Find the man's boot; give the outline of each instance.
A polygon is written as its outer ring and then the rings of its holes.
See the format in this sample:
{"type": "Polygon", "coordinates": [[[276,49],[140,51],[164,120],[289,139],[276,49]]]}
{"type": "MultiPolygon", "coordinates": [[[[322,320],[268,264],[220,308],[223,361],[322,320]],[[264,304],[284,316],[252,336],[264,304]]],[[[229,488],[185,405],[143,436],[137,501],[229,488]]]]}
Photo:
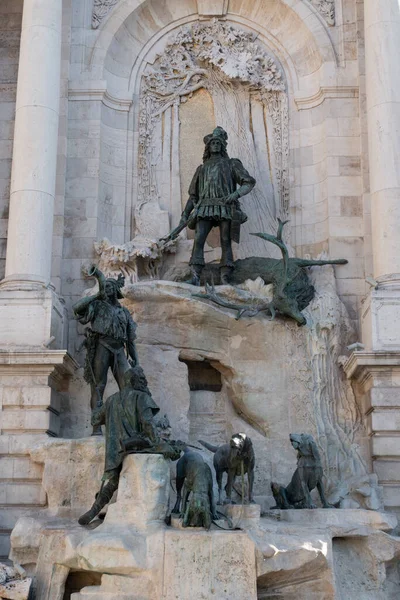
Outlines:
{"type": "Polygon", "coordinates": [[[191,269],[192,275],[191,279],[188,280],[184,283],[187,283],[196,286],[200,286],[200,279],[202,271],[204,267],[203,265],[191,265],[191,269]]]}
{"type": "Polygon", "coordinates": [[[100,512],[104,506],[110,502],[114,493],[118,487],[118,478],[114,478],[109,480],[107,484],[101,488],[96,497],[95,501],[89,511],[84,514],[77,520],[80,525],[88,525],[100,512]]]}
{"type": "Polygon", "coordinates": [[[227,266],[223,266],[221,267],[220,268],[220,275],[221,285],[230,285],[231,276],[233,271],[233,267],[227,266]]]}

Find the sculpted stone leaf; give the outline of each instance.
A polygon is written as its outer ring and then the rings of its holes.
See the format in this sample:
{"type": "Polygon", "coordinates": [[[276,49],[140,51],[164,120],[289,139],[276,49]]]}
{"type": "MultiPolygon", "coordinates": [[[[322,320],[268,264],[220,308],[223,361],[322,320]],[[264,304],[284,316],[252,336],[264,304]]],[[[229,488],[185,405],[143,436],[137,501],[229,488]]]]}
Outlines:
{"type": "Polygon", "coordinates": [[[101,23],[101,22],[107,15],[111,10],[120,0],[94,0],[92,16],[92,28],[97,29],[101,23]]]}
{"type": "Polygon", "coordinates": [[[318,10],[325,19],[328,24],[332,26],[335,24],[335,0],[309,0],[312,5],[318,10]]]}

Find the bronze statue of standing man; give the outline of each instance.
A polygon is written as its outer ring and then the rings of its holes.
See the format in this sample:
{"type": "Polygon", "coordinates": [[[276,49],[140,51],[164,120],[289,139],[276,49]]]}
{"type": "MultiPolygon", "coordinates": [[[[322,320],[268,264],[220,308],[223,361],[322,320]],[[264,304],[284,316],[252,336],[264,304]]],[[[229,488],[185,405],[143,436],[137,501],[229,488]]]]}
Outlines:
{"type": "MultiPolygon", "coordinates": [[[[99,292],[95,295],[89,296],[81,299],[73,307],[75,317],[83,324],[90,323],[91,327],[85,331],[86,339],[86,355],[84,373],[85,381],[91,385],[91,407],[92,411],[102,406],[109,367],[111,369],[120,389],[122,388],[125,372],[132,366],[138,365],[138,361],[135,344],[136,334],[136,325],[127,309],[120,304],[118,300],[123,298],[121,291],[125,279],[121,276],[117,279],[110,278],[106,279],[102,272],[93,266],[88,273],[97,278],[99,285],[99,292]]],[[[93,428],[92,435],[102,435],[101,426],[97,424],[93,428]]]]}
{"type": "Polygon", "coordinates": [[[213,132],[204,138],[205,148],[203,156],[203,164],[197,168],[189,189],[189,197],[178,227],[168,236],[173,239],[186,225],[191,229],[195,229],[194,244],[190,261],[192,276],[190,283],[194,285],[200,285],[200,276],[205,264],[204,257],[204,246],[207,238],[213,227],[219,227],[222,254],[220,263],[221,275],[221,283],[228,284],[234,265],[232,247],[232,241],[239,242],[240,236],[240,225],[246,221],[247,217],[240,207],[239,199],[249,193],[255,185],[256,181],[247,171],[239,159],[229,157],[227,153],[227,142],[228,136],[224,129],[217,127],[213,132]]]}

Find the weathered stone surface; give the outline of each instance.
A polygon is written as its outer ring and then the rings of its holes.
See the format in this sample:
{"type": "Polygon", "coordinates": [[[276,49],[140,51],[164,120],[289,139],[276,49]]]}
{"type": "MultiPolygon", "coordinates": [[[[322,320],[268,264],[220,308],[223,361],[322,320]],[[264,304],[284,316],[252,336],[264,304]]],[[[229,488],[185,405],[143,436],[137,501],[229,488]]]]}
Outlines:
{"type": "MultiPolygon", "coordinates": [[[[368,476],[368,440],[357,409],[353,391],[341,372],[338,363],[342,345],[354,335],[345,308],[337,297],[332,267],[323,267],[310,274],[317,295],[304,313],[308,324],[302,328],[280,318],[271,322],[262,317],[237,321],[231,311],[193,297],[193,288],[185,284],[160,281],[139,283],[127,287],[125,304],[140,322],[138,348],[145,371],[151,373],[151,388],[162,412],[168,412],[176,437],[183,437],[187,432],[175,426],[182,421],[182,414],[189,419],[195,413],[196,391],[190,390],[187,371],[191,363],[209,362],[221,375],[222,385],[220,403],[225,404],[224,419],[219,425],[219,434],[227,440],[233,431],[243,431],[253,439],[256,457],[255,493],[264,508],[274,505],[270,492],[270,480],[287,485],[295,468],[295,458],[289,442],[289,434],[293,432],[308,432],[317,440],[327,479],[327,497],[339,501],[350,495],[352,487],[343,488],[343,482],[368,476]],[[157,394],[171,383],[165,374],[175,357],[187,363],[175,364],[175,378],[179,372],[180,387],[163,399],[157,394]],[[151,369],[152,356],[157,357],[157,370],[151,369]]],[[[214,433],[215,419],[210,414],[209,421],[202,419],[203,432],[214,433]]],[[[247,290],[257,297],[270,291],[252,283],[247,290]]],[[[373,482],[367,482],[365,487],[373,487],[373,482]]]]}
{"type": "Polygon", "coordinates": [[[255,549],[254,544],[245,533],[213,531],[182,531],[176,530],[167,532],[165,538],[165,551],[163,599],[168,600],[196,598],[200,600],[210,600],[215,597],[221,600],[253,600],[257,599],[255,576],[255,549]]]}
{"type": "Polygon", "coordinates": [[[98,490],[104,469],[104,441],[102,437],[95,436],[87,438],[74,440],[50,440],[43,444],[38,444],[31,452],[32,458],[35,462],[45,464],[42,484],[47,496],[48,507],[52,514],[69,517],[77,517],[91,505],[98,490]]]}
{"type": "Polygon", "coordinates": [[[32,578],[27,577],[26,574],[22,568],[14,568],[0,563],[0,597],[4,600],[28,600],[30,591],[32,586],[32,578]]]}
{"type": "Polygon", "coordinates": [[[107,525],[124,523],[131,526],[140,531],[146,530],[153,524],[158,524],[164,520],[167,513],[169,493],[168,489],[170,472],[168,462],[160,455],[132,454],[125,458],[119,481],[117,496],[117,502],[109,507],[105,521],[107,525]]]}
{"type": "Polygon", "coordinates": [[[313,529],[323,528],[329,530],[333,537],[339,537],[351,534],[355,536],[367,535],[374,531],[391,531],[396,528],[397,522],[397,517],[393,514],[368,510],[348,509],[303,509],[299,510],[293,509],[285,510],[270,511],[281,521],[296,524],[300,527],[307,527],[311,523],[313,529]]]}

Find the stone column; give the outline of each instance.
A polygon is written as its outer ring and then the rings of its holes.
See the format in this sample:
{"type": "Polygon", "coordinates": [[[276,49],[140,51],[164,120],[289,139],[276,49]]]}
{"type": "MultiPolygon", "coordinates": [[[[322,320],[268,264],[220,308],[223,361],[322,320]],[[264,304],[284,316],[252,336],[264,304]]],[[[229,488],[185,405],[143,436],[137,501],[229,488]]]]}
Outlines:
{"type": "Polygon", "coordinates": [[[364,0],[366,68],[367,114],[368,130],[373,254],[375,281],[361,308],[362,338],[366,351],[353,353],[344,366],[348,378],[354,381],[354,388],[363,409],[365,422],[371,439],[371,453],[374,471],[383,487],[385,506],[400,513],[400,267],[400,66],[400,9],[399,0],[364,0]]]}
{"type": "Polygon", "coordinates": [[[382,2],[374,0],[365,0],[365,31],[366,77],[368,127],[370,167],[370,181],[374,262],[374,275],[379,278],[390,276],[395,273],[400,280],[400,171],[399,167],[400,143],[400,8],[399,0],[386,0],[382,2]]]}
{"type": "Polygon", "coordinates": [[[24,0],[17,92],[10,200],[6,262],[6,277],[0,284],[0,339],[3,346],[43,346],[54,336],[56,340],[54,345],[62,348],[64,309],[49,287],[51,272],[52,245],[59,117],[62,26],[62,0],[24,0]]]}
{"type": "Polygon", "coordinates": [[[46,285],[50,282],[53,222],[59,115],[61,51],[62,0],[24,0],[16,106],[7,249],[6,262],[6,281],[12,280],[29,281],[46,285]]]}
{"type": "Polygon", "coordinates": [[[49,286],[51,273],[52,245],[59,117],[62,26],[62,0],[24,0],[17,91],[6,266],[6,277],[0,284],[0,493],[2,507],[0,542],[0,555],[7,554],[8,534],[18,517],[30,508],[40,506],[46,500],[40,486],[41,470],[30,461],[29,449],[39,441],[59,434],[60,405],[68,387],[68,380],[78,366],[65,350],[54,350],[65,346],[64,326],[65,312],[64,305],[49,286]]]}
{"type": "Polygon", "coordinates": [[[400,145],[400,62],[398,58],[400,54],[400,6],[398,0],[387,0],[380,2],[373,0],[365,0],[365,35],[367,110],[369,147],[372,231],[374,276],[378,284],[377,288],[373,289],[363,311],[363,340],[369,350],[386,351],[400,350],[400,171],[399,167],[400,145]]]}

